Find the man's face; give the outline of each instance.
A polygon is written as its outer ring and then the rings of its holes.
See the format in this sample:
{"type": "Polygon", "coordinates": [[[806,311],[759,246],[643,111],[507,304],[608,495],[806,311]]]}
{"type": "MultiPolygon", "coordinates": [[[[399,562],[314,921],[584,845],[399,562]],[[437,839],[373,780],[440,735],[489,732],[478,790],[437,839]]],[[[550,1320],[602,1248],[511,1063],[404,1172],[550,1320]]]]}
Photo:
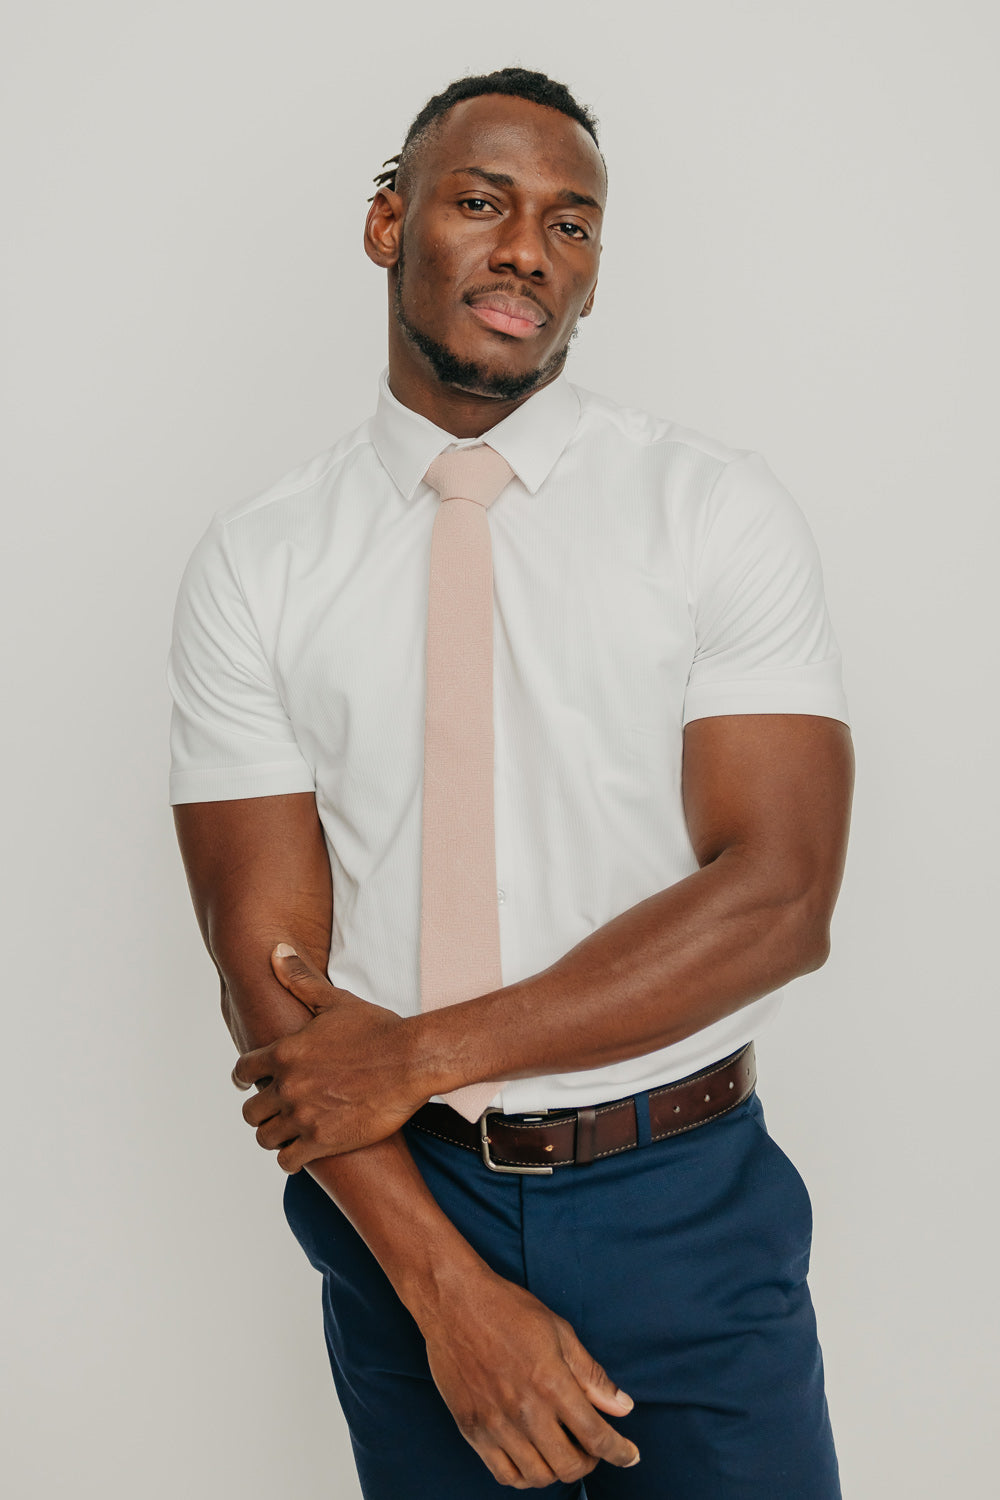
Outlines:
{"type": "Polygon", "coordinates": [[[606,190],[604,167],[594,142],[579,124],[558,111],[516,98],[489,95],[461,102],[448,113],[421,150],[403,194],[403,219],[391,290],[395,320],[409,350],[443,385],[480,395],[516,400],[552,379],[561,368],[579,317],[589,313],[597,278],[602,214],[606,190]]]}

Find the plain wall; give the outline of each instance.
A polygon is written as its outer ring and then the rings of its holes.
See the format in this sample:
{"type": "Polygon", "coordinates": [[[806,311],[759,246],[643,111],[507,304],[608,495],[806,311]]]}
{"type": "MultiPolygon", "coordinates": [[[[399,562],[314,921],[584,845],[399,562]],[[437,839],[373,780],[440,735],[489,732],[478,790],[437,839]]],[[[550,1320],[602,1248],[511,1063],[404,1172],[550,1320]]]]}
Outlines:
{"type": "Polygon", "coordinates": [[[322,1343],[318,1283],[280,1214],[281,1172],[242,1121],[214,979],[190,910],[166,801],[168,700],[163,669],[181,566],[214,510],[260,489],[367,415],[384,358],[385,285],[360,248],[369,183],[426,97],[457,75],[520,61],[566,80],[600,116],[612,183],[600,295],[570,359],[573,380],[763,453],[806,510],[823,551],[831,610],[844,652],[859,762],[854,837],[828,965],[789,989],[781,1018],[758,1046],[768,1123],[811,1185],[816,1217],[813,1283],[846,1491],[853,1500],[995,1494],[996,1004],[997,529],[997,9],[989,2],[911,0],[671,0],[654,5],[556,0],[524,12],[451,3],[349,7],[309,0],[173,0],[170,5],[39,0],[7,6],[4,27],[4,504],[5,1057],[4,1475],[19,1500],[354,1498],[359,1493],[322,1343]]]}

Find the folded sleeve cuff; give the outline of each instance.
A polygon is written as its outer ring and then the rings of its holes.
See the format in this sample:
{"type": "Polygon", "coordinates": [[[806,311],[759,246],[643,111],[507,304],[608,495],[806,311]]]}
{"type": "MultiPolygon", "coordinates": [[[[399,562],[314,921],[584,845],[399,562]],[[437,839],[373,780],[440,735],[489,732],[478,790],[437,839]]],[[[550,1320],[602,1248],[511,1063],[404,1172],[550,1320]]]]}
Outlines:
{"type": "Polygon", "coordinates": [[[683,724],[701,718],[740,714],[803,714],[834,718],[850,726],[847,703],[841,680],[840,658],[836,657],[828,661],[777,671],[765,676],[691,683],[685,695],[683,724]]]}
{"type": "Polygon", "coordinates": [[[222,801],[314,791],[314,778],[306,763],[285,761],[239,767],[205,768],[174,771],[170,777],[170,805],[199,802],[222,801]]]}

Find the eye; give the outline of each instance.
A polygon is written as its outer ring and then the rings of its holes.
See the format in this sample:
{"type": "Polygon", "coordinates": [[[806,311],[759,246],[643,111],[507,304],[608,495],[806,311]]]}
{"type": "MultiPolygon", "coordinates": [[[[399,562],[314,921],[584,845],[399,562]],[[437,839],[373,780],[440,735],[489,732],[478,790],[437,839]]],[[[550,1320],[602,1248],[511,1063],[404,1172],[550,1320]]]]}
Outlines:
{"type": "Polygon", "coordinates": [[[589,239],[589,234],[581,225],[572,221],[567,221],[554,226],[558,229],[567,233],[567,237],[581,241],[589,239]]]}
{"type": "Polygon", "coordinates": [[[460,206],[468,206],[472,208],[474,212],[478,212],[492,208],[493,205],[483,198],[473,197],[467,197],[460,200],[460,206]]]}

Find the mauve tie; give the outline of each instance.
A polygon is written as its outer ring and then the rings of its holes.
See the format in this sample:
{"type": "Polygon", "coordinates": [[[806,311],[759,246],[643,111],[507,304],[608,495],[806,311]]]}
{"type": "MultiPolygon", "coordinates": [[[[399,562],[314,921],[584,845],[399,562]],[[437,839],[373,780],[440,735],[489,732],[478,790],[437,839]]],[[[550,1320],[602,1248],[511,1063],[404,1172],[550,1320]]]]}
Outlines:
{"type": "MultiPolygon", "coordinates": [[[[500,988],[502,984],[494,823],[493,684],[493,586],[491,541],[486,511],[514,475],[510,465],[490,447],[482,445],[439,455],[424,476],[441,500],[432,531],[427,635],[421,893],[421,1006],[424,1011],[462,1001],[500,988]]],[[[470,1121],[476,1120],[502,1085],[496,1082],[466,1086],[443,1097],[470,1121]]]]}

